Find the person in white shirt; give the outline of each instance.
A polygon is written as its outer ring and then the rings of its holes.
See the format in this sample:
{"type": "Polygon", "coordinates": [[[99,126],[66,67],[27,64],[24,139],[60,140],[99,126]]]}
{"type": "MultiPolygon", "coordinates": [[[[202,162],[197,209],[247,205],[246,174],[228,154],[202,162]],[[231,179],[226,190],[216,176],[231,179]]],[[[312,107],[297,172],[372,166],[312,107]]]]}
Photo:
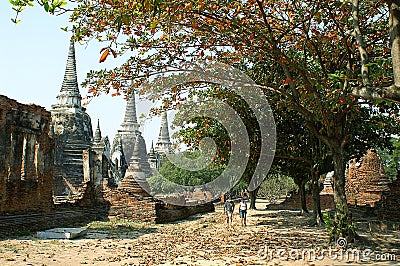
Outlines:
{"type": "Polygon", "coordinates": [[[239,206],[239,214],[241,219],[242,225],[242,226],[246,226],[247,207],[247,204],[244,198],[242,198],[242,199],[239,206]]]}

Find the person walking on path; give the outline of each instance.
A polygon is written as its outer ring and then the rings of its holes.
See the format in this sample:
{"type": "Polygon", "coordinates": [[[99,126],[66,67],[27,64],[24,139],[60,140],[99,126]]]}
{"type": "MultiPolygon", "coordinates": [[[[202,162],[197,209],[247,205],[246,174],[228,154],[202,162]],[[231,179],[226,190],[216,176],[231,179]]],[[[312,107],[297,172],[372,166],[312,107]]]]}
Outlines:
{"type": "Polygon", "coordinates": [[[247,209],[247,204],[244,197],[243,199],[242,197],[241,203],[240,201],[239,211],[239,215],[241,219],[242,226],[246,226],[247,209]]]}
{"type": "Polygon", "coordinates": [[[234,210],[234,205],[233,201],[229,199],[230,200],[226,200],[224,204],[224,210],[226,217],[227,221],[227,225],[228,229],[232,226],[232,218],[234,210]]]}

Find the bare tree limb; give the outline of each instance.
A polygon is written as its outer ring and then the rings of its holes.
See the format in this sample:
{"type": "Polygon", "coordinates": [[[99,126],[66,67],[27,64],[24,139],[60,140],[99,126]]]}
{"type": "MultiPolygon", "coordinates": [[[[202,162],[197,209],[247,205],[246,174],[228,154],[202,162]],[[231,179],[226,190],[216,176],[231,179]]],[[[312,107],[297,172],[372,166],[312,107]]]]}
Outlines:
{"type": "Polygon", "coordinates": [[[353,29],[353,34],[356,40],[361,59],[361,73],[363,84],[364,86],[368,86],[371,84],[369,78],[369,72],[368,65],[367,65],[369,61],[368,54],[365,48],[365,44],[364,41],[359,24],[359,0],[352,0],[352,7],[353,29]]]}
{"type": "Polygon", "coordinates": [[[400,90],[400,5],[399,1],[392,1],[389,5],[390,14],[389,17],[389,27],[391,43],[391,51],[393,71],[394,81],[394,86],[397,87],[397,90],[400,90]]]}

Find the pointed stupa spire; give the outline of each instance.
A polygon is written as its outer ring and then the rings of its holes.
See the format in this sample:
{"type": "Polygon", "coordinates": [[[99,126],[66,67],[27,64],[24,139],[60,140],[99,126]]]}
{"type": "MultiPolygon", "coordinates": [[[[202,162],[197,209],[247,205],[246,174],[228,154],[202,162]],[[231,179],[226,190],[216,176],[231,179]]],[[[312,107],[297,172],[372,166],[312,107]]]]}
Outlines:
{"type": "Polygon", "coordinates": [[[155,150],[159,153],[162,154],[166,154],[170,153],[171,146],[172,144],[170,140],[168,125],[167,115],[166,111],[162,113],[159,135],[158,140],[156,144],[155,150]]]}
{"type": "Polygon", "coordinates": [[[124,131],[134,131],[138,130],[138,126],[136,110],[135,95],[134,90],[129,97],[127,102],[125,114],[123,123],[121,125],[121,129],[124,131]]]}
{"type": "Polygon", "coordinates": [[[100,129],[99,118],[98,121],[97,127],[95,132],[94,141],[94,142],[99,143],[97,142],[101,142],[102,137],[101,135],[101,131],[100,129]]]}
{"type": "Polygon", "coordinates": [[[75,54],[75,50],[73,38],[71,38],[70,43],[67,61],[64,78],[61,90],[61,92],[66,91],[70,93],[76,94],[80,96],[77,79],[76,63],[75,54]]]}
{"type": "Polygon", "coordinates": [[[57,97],[59,105],[71,105],[76,107],[81,108],[81,100],[82,98],[80,94],[77,79],[76,63],[75,54],[75,50],[73,38],[71,38],[70,43],[66,66],[64,77],[62,85],[60,92],[57,97]]]}

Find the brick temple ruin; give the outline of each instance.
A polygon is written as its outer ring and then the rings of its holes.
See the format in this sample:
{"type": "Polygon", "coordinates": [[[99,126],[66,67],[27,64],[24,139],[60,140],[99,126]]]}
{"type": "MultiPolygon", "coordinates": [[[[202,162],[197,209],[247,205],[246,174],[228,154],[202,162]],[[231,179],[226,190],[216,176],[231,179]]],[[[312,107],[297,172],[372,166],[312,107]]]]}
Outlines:
{"type": "MultiPolygon", "coordinates": [[[[352,206],[376,208],[376,214],[381,218],[394,221],[400,221],[400,175],[394,182],[390,182],[385,172],[381,157],[371,148],[360,160],[354,159],[350,160],[348,164],[348,168],[346,172],[346,185],[345,183],[346,195],[348,204],[352,206]]],[[[321,209],[330,210],[334,209],[333,190],[333,172],[329,172],[322,181],[323,188],[320,194],[321,204],[321,209]]],[[[300,208],[300,195],[296,193],[280,204],[276,204],[268,207],[272,209],[290,209],[295,210],[300,208]]],[[[313,206],[312,194],[309,191],[306,195],[307,208],[311,210],[313,206]]]]}
{"type": "Polygon", "coordinates": [[[124,118],[111,146],[108,137],[102,137],[99,120],[93,136],[91,118],[82,105],[77,79],[75,52],[74,44],[71,39],[63,83],[50,112],[35,104],[25,105],[1,95],[0,96],[0,233],[9,233],[22,228],[41,229],[53,226],[63,226],[69,223],[90,219],[117,218],[151,222],[165,222],[184,218],[195,213],[215,210],[213,204],[201,204],[196,207],[186,207],[170,206],[150,196],[146,179],[151,176],[152,169],[160,166],[162,157],[171,152],[171,144],[166,113],[162,115],[160,132],[156,146],[147,153],[146,143],[139,129],[136,114],[135,94],[131,94],[128,99],[124,118]]]}
{"type": "Polygon", "coordinates": [[[373,150],[368,150],[366,154],[361,159],[359,163],[355,158],[349,162],[346,178],[346,194],[348,203],[352,205],[363,206],[369,206],[374,207],[376,203],[380,202],[387,194],[388,196],[390,191],[389,184],[390,182],[384,170],[381,157],[373,150]]]}

